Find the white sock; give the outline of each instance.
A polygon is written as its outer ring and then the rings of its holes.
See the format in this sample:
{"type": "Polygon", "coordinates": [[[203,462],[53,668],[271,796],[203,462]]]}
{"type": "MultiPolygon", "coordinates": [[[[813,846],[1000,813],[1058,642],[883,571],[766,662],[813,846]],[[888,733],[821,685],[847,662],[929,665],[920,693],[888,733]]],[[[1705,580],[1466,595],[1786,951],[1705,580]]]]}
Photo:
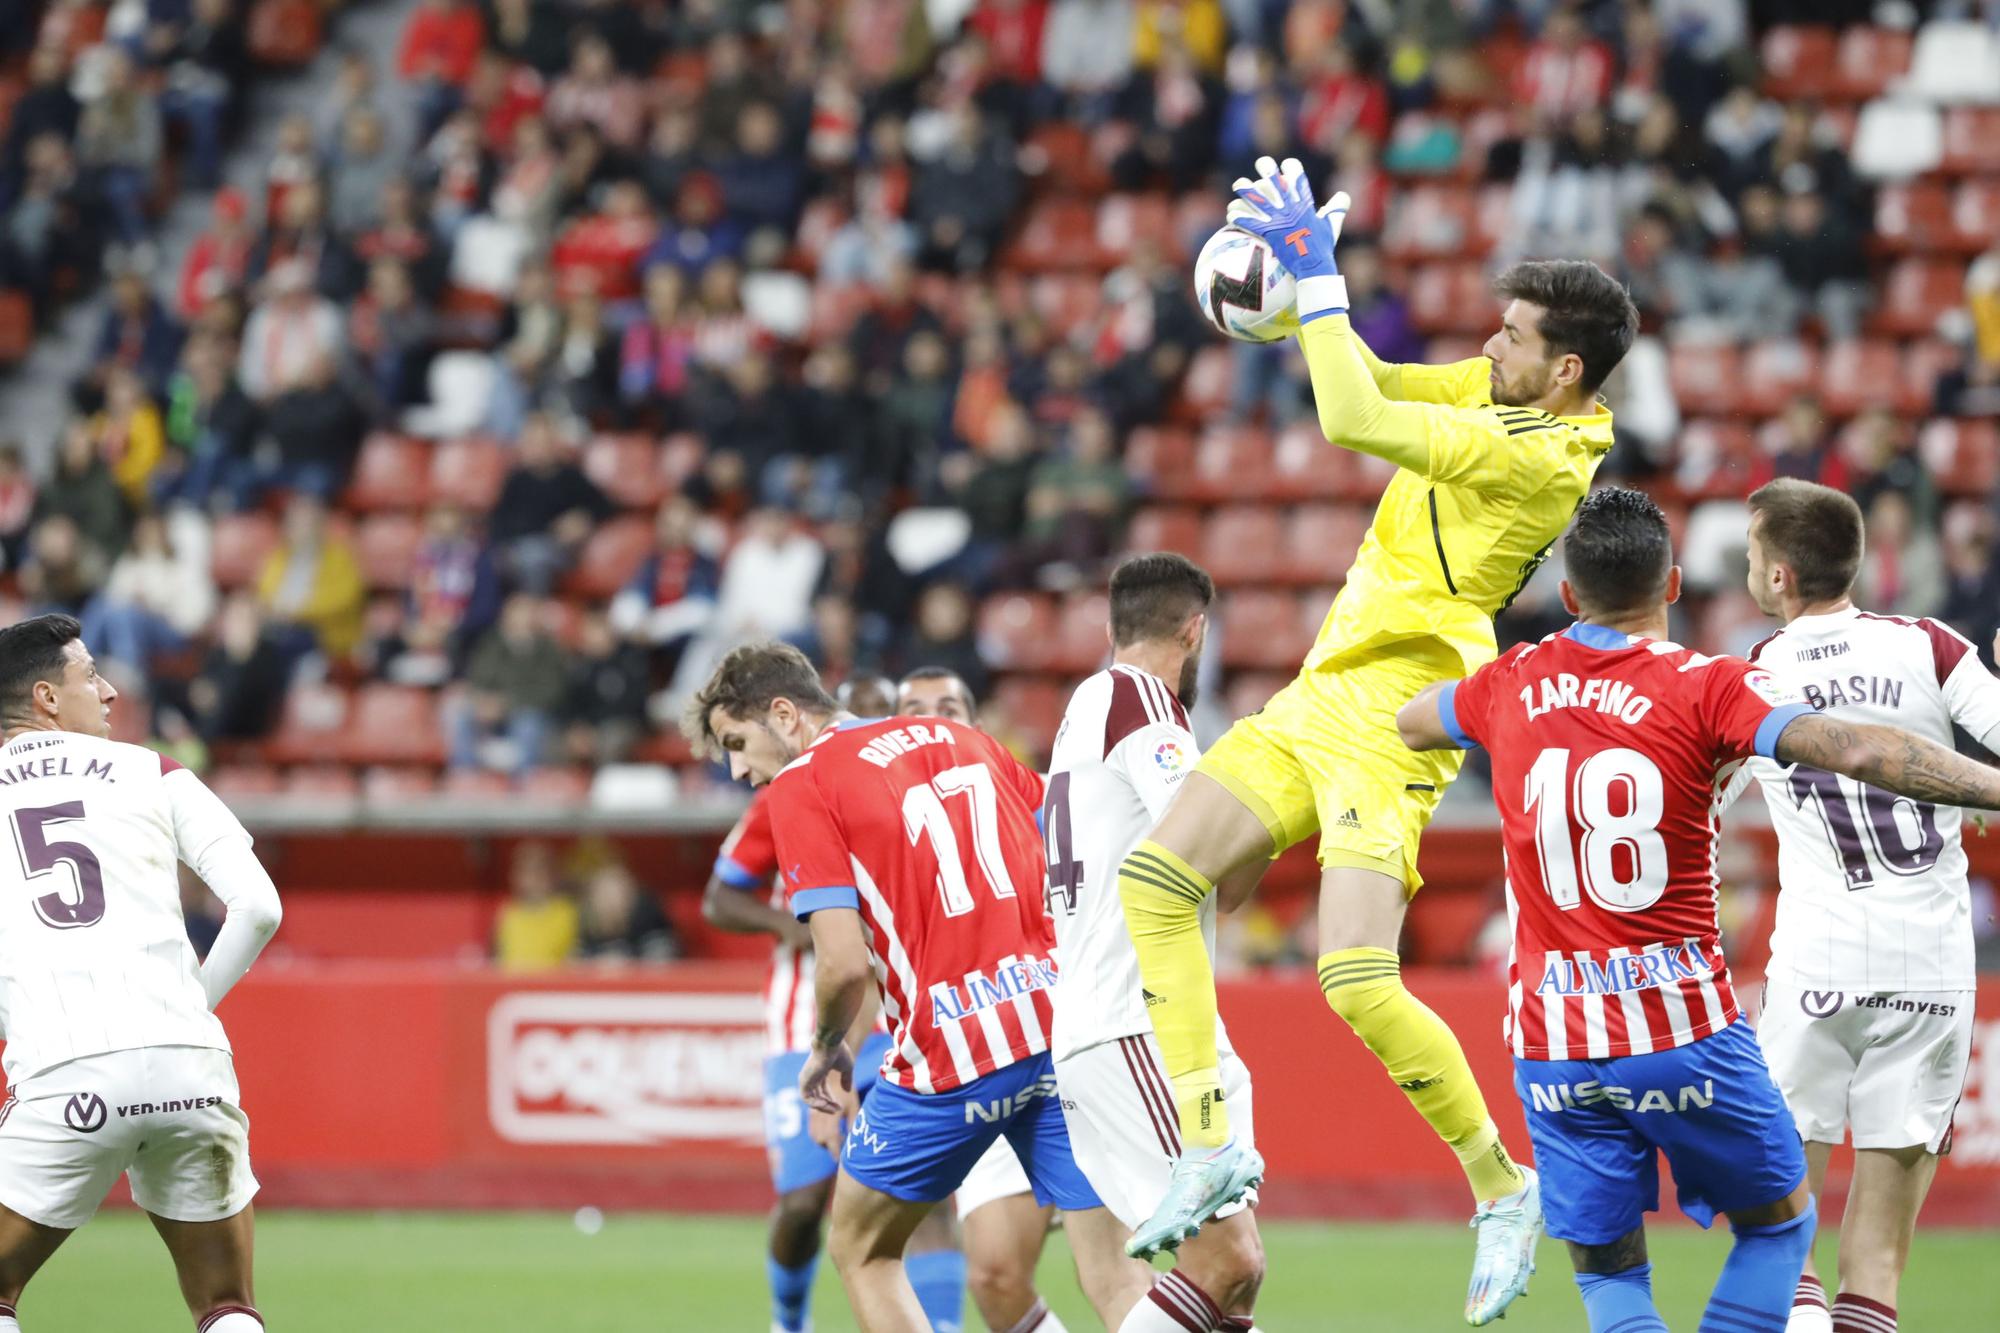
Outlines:
{"type": "Polygon", "coordinates": [[[1068,1333],[1066,1327],[1039,1297],[1035,1304],[1007,1333],[1068,1333]]]}
{"type": "Polygon", "coordinates": [[[259,1315],[247,1306],[226,1306],[214,1311],[197,1325],[197,1333],[265,1333],[265,1327],[259,1315]]]}
{"type": "Polygon", "coordinates": [[[1786,1333],[1832,1333],[1833,1324],[1824,1287],[1814,1275],[1802,1275],[1796,1291],[1786,1328],[1786,1333]]]}
{"type": "Polygon", "coordinates": [[[1175,1270],[1160,1275],[1147,1297],[1134,1307],[1119,1327],[1119,1333],[1212,1333],[1220,1326],[1223,1316],[1216,1304],[1200,1287],[1175,1270]]]}
{"type": "Polygon", "coordinates": [[[0,1333],[20,1333],[20,1325],[11,1306],[0,1304],[0,1333]]]}

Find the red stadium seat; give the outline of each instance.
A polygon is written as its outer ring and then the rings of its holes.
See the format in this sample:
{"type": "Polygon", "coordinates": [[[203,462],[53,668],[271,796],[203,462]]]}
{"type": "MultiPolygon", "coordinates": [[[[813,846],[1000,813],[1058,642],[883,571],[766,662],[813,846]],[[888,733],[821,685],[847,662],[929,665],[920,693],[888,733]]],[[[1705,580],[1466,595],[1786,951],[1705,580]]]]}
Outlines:
{"type": "Polygon", "coordinates": [[[1225,507],[1212,514],[1205,524],[1200,562],[1220,585],[1281,582],[1283,530],[1277,510],[1260,504],[1242,504],[1225,507]]]}
{"type": "Polygon", "coordinates": [[[1467,117],[1462,128],[1460,153],[1456,166],[1457,175],[1465,181],[1476,181],[1483,176],[1489,154],[1493,146],[1513,136],[1515,132],[1511,113],[1502,107],[1481,108],[1467,117]]]}
{"type": "Polygon", "coordinates": [[[1297,668],[1310,646],[1310,632],[1302,629],[1299,599],[1289,591],[1262,589],[1231,590],[1220,610],[1223,661],[1226,666],[1274,670],[1297,668]]]}
{"type": "Polygon", "coordinates": [[[1817,381],[1818,358],[1814,348],[1795,340],[1768,340],[1752,345],[1744,362],[1742,404],[1745,410],[1762,416],[1779,412],[1798,393],[1813,388],[1817,381]]]}
{"type": "Polygon", "coordinates": [[[669,482],[661,467],[662,450],[653,437],[641,434],[596,435],[584,448],[581,464],[586,475],[615,502],[624,508],[653,510],[670,490],[669,482]]]}
{"type": "Polygon", "coordinates": [[[676,728],[656,732],[642,739],[635,748],[631,758],[632,762],[656,764],[671,767],[692,763],[695,757],[692,745],[676,728]]]}
{"type": "Polygon", "coordinates": [[[1284,429],[1273,444],[1272,459],[1274,493],[1289,500],[1355,498],[1368,484],[1361,474],[1360,461],[1363,456],[1327,443],[1315,419],[1307,418],[1284,429]]]}
{"type": "Polygon", "coordinates": [[[1028,137],[1024,154],[1034,189],[1042,194],[1096,197],[1109,186],[1109,175],[1093,150],[1088,133],[1076,125],[1058,121],[1041,124],[1028,137]]]}
{"type": "Polygon", "coordinates": [[[445,442],[437,448],[432,460],[431,487],[436,499],[480,511],[489,510],[497,498],[509,468],[509,459],[500,445],[490,439],[470,437],[445,442]]]}
{"type": "Polygon", "coordinates": [[[1014,242],[1003,251],[1002,264],[1032,272],[1102,267],[1102,259],[1092,239],[1095,233],[1095,217],[1089,204],[1074,197],[1050,198],[1032,204],[1014,242]]]}
{"type": "Polygon", "coordinates": [[[1495,323],[1496,311],[1490,286],[1479,265],[1438,263],[1424,266],[1416,272],[1409,293],[1412,321],[1422,332],[1434,334],[1490,334],[1495,323]]]}
{"type": "Polygon", "coordinates": [[[1122,263],[1140,243],[1149,243],[1158,255],[1170,262],[1177,262],[1184,258],[1174,224],[1174,202],[1167,196],[1156,194],[1120,194],[1106,196],[1098,208],[1095,233],[1096,244],[1109,263],[1122,263]]]}
{"type": "Polygon", "coordinates": [[[251,56],[261,64],[277,68],[296,68],[310,63],[320,48],[322,32],[322,7],[309,0],[257,0],[248,15],[246,42],[251,56]]]}
{"type": "Polygon", "coordinates": [[[1067,704],[1069,686],[1062,680],[1045,676],[1010,676],[1000,681],[994,691],[994,702],[1038,760],[1047,757],[1067,704]]]}
{"type": "Polygon", "coordinates": [[[1016,592],[987,598],[980,610],[977,636],[982,655],[989,664],[998,669],[1029,670],[1041,669],[1049,659],[1056,631],[1056,615],[1052,600],[1044,595],[1016,592]]]}
{"type": "Polygon", "coordinates": [[[858,283],[838,284],[821,282],[813,285],[809,317],[809,328],[812,339],[821,342],[844,338],[874,301],[874,291],[866,285],[858,283]]]}
{"type": "Polygon", "coordinates": [[[1741,498],[1748,491],[1748,482],[1759,453],[1749,426],[1738,420],[1692,420],[1683,427],[1680,437],[1680,466],[1675,479],[1690,498],[1741,498]]]}
{"type": "Polygon", "coordinates": [[[357,690],[348,722],[338,738],[338,752],[346,762],[357,765],[443,765],[446,748],[435,694],[419,687],[369,683],[357,690]]]}
{"type": "Polygon", "coordinates": [[[1990,500],[2000,482],[2000,427],[1990,420],[1938,418],[1927,423],[1919,438],[1919,452],[1940,488],[1949,496],[1990,500]]]}
{"type": "Polygon", "coordinates": [[[1900,410],[1919,416],[1928,412],[1934,400],[1937,382],[1944,372],[1961,364],[1965,355],[1956,345],[1937,339],[1924,339],[1908,344],[1904,354],[1901,372],[1900,410]]]}
{"type": "Polygon", "coordinates": [[[653,544],[653,523],[647,518],[628,515],[612,519],[596,528],[587,540],[567,581],[567,589],[576,596],[597,600],[609,600],[635,575],[653,544]]]}
{"type": "Polygon", "coordinates": [[[285,797],[318,801],[352,799],[359,794],[359,781],[352,769],[338,765],[314,765],[289,770],[285,776],[281,794],[285,797]]]}
{"type": "Polygon", "coordinates": [[[1852,415],[1870,407],[1896,407],[1902,398],[1903,386],[1900,357],[1894,344],[1881,341],[1846,341],[1829,346],[1820,368],[1818,391],[1827,411],[1837,416],[1852,415]]]}
{"type": "Polygon", "coordinates": [[[373,805],[390,806],[415,798],[422,799],[431,797],[437,790],[437,780],[429,769],[406,767],[376,767],[366,770],[362,777],[361,788],[364,799],[373,805]]]}
{"type": "Polygon", "coordinates": [[[1202,531],[1201,517],[1195,509],[1178,506],[1151,506],[1140,511],[1133,520],[1127,533],[1126,546],[1129,551],[1140,553],[1168,551],[1192,556],[1201,549],[1202,531]]]}
{"type": "Polygon", "coordinates": [[[1951,196],[1941,182],[1920,180],[1912,183],[1885,185],[1877,195],[1874,219],[1875,241],[1880,248],[1891,253],[1938,250],[1949,247],[1954,241],[1951,196]]]}
{"type": "Polygon", "coordinates": [[[343,503],[349,508],[362,511],[417,508],[425,504],[429,498],[430,445],[413,438],[380,431],[371,433],[363,444],[343,503]]]}
{"type": "Polygon", "coordinates": [[[1834,96],[1856,101],[1865,101],[1882,93],[1910,70],[1913,43],[1910,33],[1867,25],[1858,25],[1847,29],[1840,35],[1829,91],[1834,96]]]}
{"type": "Polygon", "coordinates": [[[1070,339],[1105,310],[1101,279],[1094,272],[1044,273],[1032,279],[1028,288],[1029,306],[1057,338],[1070,339]]]}
{"type": "Polygon", "coordinates": [[[1871,331],[1891,335],[1927,335],[1934,334],[1939,316],[1963,304],[1963,265],[1954,261],[1912,257],[1898,261],[1890,271],[1882,289],[1881,298],[1869,321],[1871,331]]]}
{"type": "Polygon", "coordinates": [[[1385,255],[1398,260],[1459,256],[1472,252],[1476,230],[1474,195],[1469,188],[1455,184],[1437,183],[1416,185],[1399,191],[1392,199],[1383,230],[1385,255]]]}
{"type": "Polygon", "coordinates": [[[35,330],[31,303],[25,292],[9,288],[0,291],[0,365],[14,365],[26,356],[32,344],[35,330]]]}
{"type": "Polygon", "coordinates": [[[1195,353],[1184,378],[1178,406],[1189,419],[1197,422],[1207,420],[1225,411],[1231,398],[1234,374],[1234,351],[1229,345],[1219,342],[1201,346],[1195,353]]]}
{"type": "Polygon", "coordinates": [[[1064,601],[1058,613],[1058,632],[1048,665],[1051,670],[1070,678],[1078,678],[1091,673],[1104,665],[1110,657],[1108,596],[1104,593],[1092,592],[1071,596],[1064,601]]]}
{"type": "Polygon", "coordinates": [[[244,799],[266,798],[277,794],[282,788],[282,778],[278,771],[270,766],[258,764],[236,764],[219,768],[207,775],[205,781],[213,792],[231,804],[244,799]]]}
{"type": "Polygon", "coordinates": [[[1246,499],[1269,495],[1274,491],[1273,448],[1270,434],[1258,428],[1246,426],[1232,427],[1216,426],[1203,433],[1196,446],[1194,484],[1198,494],[1217,499],[1246,499]]]}
{"type": "Polygon", "coordinates": [[[1977,254],[2000,237],[2000,178],[1990,178],[1962,182],[1952,196],[1950,244],[1967,254],[1977,254]]]}
{"type": "Polygon", "coordinates": [[[1761,88],[1770,96],[1786,100],[1825,97],[1833,89],[1838,39],[1833,29],[1819,26],[1778,25],[1767,31],[1761,46],[1759,65],[1763,73],[1761,88]]]}
{"type": "Polygon", "coordinates": [[[355,553],[364,578],[372,590],[400,590],[408,587],[415,555],[423,539],[422,524],[412,514],[371,514],[362,520],[354,536],[355,553]]]}
{"type": "Polygon", "coordinates": [[[1952,174],[1985,174],[2000,173],[2000,106],[1962,106],[1948,109],[1943,117],[1941,169],[1952,174]]]}
{"type": "Polygon", "coordinates": [[[574,768],[535,768],[521,778],[519,789],[520,799],[537,807],[577,805],[587,800],[591,775],[586,771],[574,768]]]}
{"type": "Polygon", "coordinates": [[[278,543],[279,533],[277,523],[266,514],[250,513],[223,516],[217,520],[213,532],[211,550],[211,574],[222,589],[233,589],[253,583],[267,558],[278,543]]]}
{"type": "Polygon", "coordinates": [[[1133,430],[1127,439],[1123,457],[1126,472],[1135,482],[1157,494],[1169,494],[1192,481],[1194,468],[1194,439],[1184,428],[1143,426],[1133,430]]]}
{"type": "Polygon", "coordinates": [[[1480,188],[1475,198],[1473,218],[1472,252],[1484,255],[1495,251],[1506,237],[1511,224],[1513,188],[1512,184],[1490,184],[1480,188]]]}
{"type": "Polygon", "coordinates": [[[336,686],[321,684],[295,685],[286,697],[278,726],[262,747],[266,756],[275,763],[294,765],[329,762],[334,758],[338,743],[351,711],[351,700],[345,691],[336,686]]]}
{"type": "Polygon", "coordinates": [[[1319,584],[1343,581],[1367,529],[1368,518],[1352,506],[1320,505],[1302,506],[1292,511],[1285,520],[1282,555],[1278,566],[1285,581],[1319,584]]]}
{"type": "Polygon", "coordinates": [[[1240,718],[1261,710],[1270,699],[1290,681],[1290,676],[1282,672],[1267,672],[1250,671],[1236,674],[1224,690],[1224,708],[1232,718],[1240,718]]]}
{"type": "Polygon", "coordinates": [[[500,801],[512,798],[514,791],[513,780],[505,774],[483,769],[461,769],[449,771],[437,786],[438,794],[448,800],[472,802],[500,801]]]}
{"type": "Polygon", "coordinates": [[[1684,412],[1708,412],[1727,413],[1735,410],[1742,396],[1741,353],[1736,346],[1723,344],[1686,343],[1672,346],[1669,355],[1669,376],[1676,398],[1684,412]]]}

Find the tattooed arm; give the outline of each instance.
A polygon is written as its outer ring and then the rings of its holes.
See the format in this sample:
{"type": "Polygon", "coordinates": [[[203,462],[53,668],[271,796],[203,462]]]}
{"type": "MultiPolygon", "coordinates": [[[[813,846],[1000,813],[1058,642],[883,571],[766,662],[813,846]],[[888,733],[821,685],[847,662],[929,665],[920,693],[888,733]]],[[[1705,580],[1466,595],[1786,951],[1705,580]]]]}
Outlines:
{"type": "Polygon", "coordinates": [[[1922,801],[2000,810],[2000,770],[1959,755],[1952,749],[1898,728],[1850,723],[1817,712],[1800,716],[1784,727],[1774,753],[1780,763],[1801,764],[1849,776],[1879,788],[1922,801]]]}

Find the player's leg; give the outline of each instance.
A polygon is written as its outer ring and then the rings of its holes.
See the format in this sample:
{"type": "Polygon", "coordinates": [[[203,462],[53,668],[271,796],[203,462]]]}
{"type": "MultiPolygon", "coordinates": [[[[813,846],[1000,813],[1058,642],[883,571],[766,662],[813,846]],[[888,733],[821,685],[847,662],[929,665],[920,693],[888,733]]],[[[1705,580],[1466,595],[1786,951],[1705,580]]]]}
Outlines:
{"type": "MultiPolygon", "coordinates": [[[[1809,1251],[1794,1295],[1792,1308],[1785,1333],[1832,1333],[1830,1301],[1809,1251]]],[[[1807,1163],[1807,1186],[1816,1202],[1823,1197],[1824,1185],[1834,1145],[1808,1140],[1802,1144],[1807,1163]]]]}
{"type": "Polygon", "coordinates": [[[871,1333],[927,1333],[931,1325],[905,1272],[904,1251],[919,1222],[936,1206],[931,1202],[900,1199],[864,1184],[843,1170],[835,1182],[827,1250],[839,1273],[858,1324],[871,1333]]]}
{"type": "Polygon", "coordinates": [[[967,1283],[967,1261],[960,1231],[949,1206],[939,1205],[920,1222],[905,1250],[905,1267],[918,1299],[934,1329],[954,1333],[964,1327],[963,1312],[967,1283]]]}
{"type": "Polygon", "coordinates": [[[181,1290],[199,1333],[262,1333],[264,1325],[255,1307],[252,1280],[254,1209],[248,1205],[232,1216],[214,1221],[187,1222],[149,1213],[152,1223],[172,1255],[181,1290]]]}
{"type": "Polygon", "coordinates": [[[1643,1225],[1608,1243],[1586,1245],[1571,1241],[1566,1243],[1592,1333],[1666,1333],[1667,1327],[1653,1304],[1650,1263],[1643,1225]]]}
{"type": "Polygon", "coordinates": [[[1799,1183],[1784,1197],[1761,1207],[1728,1211],[1734,1241],[1704,1312],[1701,1333],[1782,1333],[1788,1323],[1800,1277],[1817,1229],[1816,1204],[1801,1172],[1799,1183]]]}
{"type": "Polygon", "coordinates": [[[1061,1324],[1046,1322],[1052,1318],[1034,1286],[1035,1273],[1055,1210],[1038,1205],[1030,1192],[1004,1194],[984,1200],[959,1218],[964,1237],[965,1286],[983,1320],[992,1330],[1044,1329],[1050,1332],[1061,1324]]]}
{"type": "Polygon", "coordinates": [[[0,1333],[19,1333],[16,1310],[26,1285],[72,1232],[68,1229],[42,1225],[0,1204],[0,1333]]]}
{"type": "Polygon", "coordinates": [[[1907,1261],[1918,1215],[1940,1160],[1924,1143],[1901,1149],[1857,1148],[1840,1235],[1838,1294],[1831,1310],[1832,1327],[1837,1330],[1851,1328],[1872,1333],[1887,1333],[1895,1327],[1900,1278],[1907,1261]]]}
{"type": "Polygon", "coordinates": [[[786,1052],[767,1057],[764,1063],[765,1091],[763,1106],[767,1154],[776,1198],[768,1220],[766,1270],[771,1297],[773,1330],[798,1333],[807,1326],[810,1298],[820,1253],[822,1224],[838,1166],[832,1154],[811,1139],[807,1111],[797,1089],[798,1074],[805,1058],[804,1052],[786,1052]]]}

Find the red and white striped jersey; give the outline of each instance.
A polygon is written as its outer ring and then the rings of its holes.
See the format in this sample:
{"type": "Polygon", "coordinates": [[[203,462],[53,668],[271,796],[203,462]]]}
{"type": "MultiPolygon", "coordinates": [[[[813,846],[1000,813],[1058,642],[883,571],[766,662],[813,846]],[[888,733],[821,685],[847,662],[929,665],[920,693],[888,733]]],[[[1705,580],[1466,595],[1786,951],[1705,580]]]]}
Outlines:
{"type": "MultiPolygon", "coordinates": [[[[1975,945],[1959,807],[1912,801],[1824,771],[1754,759],[1744,769],[1759,781],[1779,844],[1780,894],[1768,976],[1805,989],[1876,991],[1972,990],[1976,984],[1975,945]]],[[[1751,653],[1752,660],[1798,690],[1813,707],[1855,722],[1896,726],[1950,747],[1956,723],[1989,749],[2000,744],[2000,681],[1987,671],[1970,642],[1938,621],[1874,615],[1850,608],[1828,614],[1798,617],[1751,653]]]]}
{"type": "MultiPolygon", "coordinates": [[[[781,939],[774,942],[771,967],[766,989],[766,1027],[768,1047],[773,1055],[808,1049],[814,1024],[815,994],[812,954],[781,939]]],[[[742,892],[769,893],[773,906],[784,908],[784,892],[776,881],[778,861],[770,826],[768,790],[758,792],[721,847],[712,873],[725,884],[742,892]]]]}
{"type": "Polygon", "coordinates": [[[770,783],[769,812],[788,906],[801,919],[818,910],[846,908],[860,912],[893,1041],[881,1077],[921,1094],[945,1091],[1048,1049],[1056,974],[1054,933],[1046,908],[1046,869],[1036,814],[1044,793],[1044,783],[996,741],[967,725],[936,719],[893,718],[832,726],[770,783]]]}
{"type": "Polygon", "coordinates": [[[1605,1059],[1681,1047],[1724,1028],[1740,1016],[1719,939],[1715,870],[1717,770],[1753,755],[1771,755],[1784,725],[1812,710],[1797,694],[1742,659],[1704,656],[1670,643],[1630,637],[1602,626],[1579,624],[1534,644],[1518,646],[1441,695],[1440,717],[1456,741],[1485,746],[1492,761],[1495,799],[1502,816],[1512,942],[1508,1034],[1514,1055],[1529,1059],[1605,1059]]]}

